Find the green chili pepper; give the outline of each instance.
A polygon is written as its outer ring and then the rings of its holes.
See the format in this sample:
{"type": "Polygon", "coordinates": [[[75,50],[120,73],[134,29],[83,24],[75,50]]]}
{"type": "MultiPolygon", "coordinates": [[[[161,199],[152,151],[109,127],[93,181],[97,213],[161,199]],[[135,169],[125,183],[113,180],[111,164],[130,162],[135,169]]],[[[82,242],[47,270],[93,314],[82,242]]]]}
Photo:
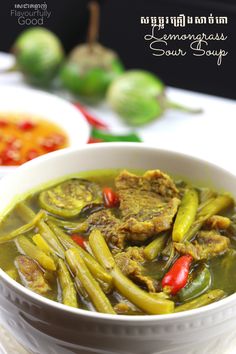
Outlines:
{"type": "Polygon", "coordinates": [[[174,312],[178,312],[190,310],[198,308],[212,303],[221,299],[225,297],[226,295],[224,291],[220,289],[209,290],[206,294],[204,294],[189,302],[187,302],[184,304],[176,307],[174,312]]]}
{"type": "Polygon", "coordinates": [[[193,299],[201,295],[206,292],[210,288],[211,284],[211,274],[209,270],[205,265],[198,273],[196,277],[183,288],[179,291],[178,296],[179,300],[182,302],[188,301],[193,299]]]}
{"type": "Polygon", "coordinates": [[[91,134],[91,136],[95,139],[100,139],[105,142],[140,142],[142,141],[138,135],[136,133],[132,132],[128,134],[120,135],[109,133],[99,129],[93,128],[91,134]]]}

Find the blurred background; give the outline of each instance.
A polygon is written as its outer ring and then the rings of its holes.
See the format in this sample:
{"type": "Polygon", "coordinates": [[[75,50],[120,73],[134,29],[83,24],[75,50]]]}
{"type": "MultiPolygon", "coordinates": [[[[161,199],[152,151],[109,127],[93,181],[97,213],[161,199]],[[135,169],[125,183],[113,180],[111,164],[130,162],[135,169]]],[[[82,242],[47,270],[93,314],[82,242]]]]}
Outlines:
{"type": "MultiPolygon", "coordinates": [[[[127,69],[132,68],[142,68],[153,72],[163,79],[167,85],[229,98],[236,98],[235,84],[233,79],[235,71],[236,53],[236,31],[235,27],[236,19],[236,0],[201,0],[197,1],[187,0],[100,0],[101,10],[101,18],[99,39],[102,44],[117,51],[127,69]],[[204,25],[204,29],[198,25],[187,28],[178,29],[178,33],[188,33],[189,29],[193,33],[203,32],[207,34],[224,32],[228,37],[226,41],[212,42],[211,47],[218,49],[223,47],[229,53],[223,60],[220,66],[216,65],[216,58],[187,56],[183,57],[156,57],[151,54],[148,44],[144,39],[144,35],[148,33],[150,27],[140,24],[140,16],[175,16],[181,13],[192,16],[209,16],[210,14],[228,17],[228,25],[204,25]]],[[[44,26],[57,34],[68,52],[76,45],[85,41],[89,18],[88,1],[84,0],[49,0],[46,1],[48,9],[51,13],[50,17],[46,20],[44,26]]],[[[27,1],[5,0],[0,3],[0,51],[9,51],[18,34],[29,26],[17,24],[16,17],[9,15],[15,4],[23,4],[27,1]]],[[[180,44],[183,50],[190,44],[186,41],[180,44]]],[[[176,28],[172,27],[172,33],[176,33],[176,28]]],[[[38,3],[32,0],[28,3],[38,3]]],[[[168,28],[168,33],[171,33],[171,29],[168,28]]]]}

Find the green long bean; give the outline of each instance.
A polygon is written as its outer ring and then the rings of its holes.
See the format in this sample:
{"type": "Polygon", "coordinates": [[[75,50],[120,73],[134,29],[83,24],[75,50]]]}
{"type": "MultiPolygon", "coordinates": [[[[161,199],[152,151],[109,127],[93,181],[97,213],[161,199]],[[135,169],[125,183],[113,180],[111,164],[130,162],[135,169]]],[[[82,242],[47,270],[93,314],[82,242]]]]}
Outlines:
{"type": "Polygon", "coordinates": [[[113,279],[114,285],[117,290],[125,297],[135,305],[145,312],[149,314],[160,314],[169,313],[173,312],[174,308],[174,302],[169,300],[160,298],[156,298],[152,296],[140,288],[124,275],[116,265],[113,257],[100,231],[94,229],[89,236],[89,242],[95,256],[101,265],[107,269],[110,273],[113,279]]]}
{"type": "Polygon", "coordinates": [[[204,206],[197,215],[196,219],[188,231],[185,235],[183,241],[190,241],[201,228],[205,221],[210,217],[233,205],[234,202],[232,198],[228,195],[219,195],[211,201],[204,206]]]}
{"type": "Polygon", "coordinates": [[[160,253],[163,249],[167,241],[168,237],[168,233],[164,233],[160,235],[159,235],[151,242],[144,248],[144,254],[146,259],[152,261],[150,260],[154,260],[160,253]]]}
{"type": "Polygon", "coordinates": [[[74,279],[75,284],[77,292],[86,300],[89,300],[88,295],[86,291],[81,283],[81,282],[77,276],[75,276],[74,279]]]}
{"type": "Polygon", "coordinates": [[[106,313],[115,314],[115,312],[107,297],[103,292],[99,284],[94,278],[87,267],[85,263],[80,255],[79,251],[75,248],[69,248],[65,253],[67,261],[71,269],[79,279],[81,283],[85,289],[91,301],[94,305],[98,312],[106,313]]]}
{"type": "Polygon", "coordinates": [[[112,285],[112,278],[110,274],[87,252],[74,242],[72,238],[66,234],[63,230],[50,220],[50,221],[47,222],[49,226],[57,236],[61,243],[65,248],[66,249],[72,248],[76,248],[80,254],[86,264],[88,268],[95,278],[103,283],[102,288],[107,292],[111,291],[112,285]]]}
{"type": "Polygon", "coordinates": [[[25,233],[36,227],[36,226],[39,221],[45,217],[45,212],[41,210],[36,214],[34,214],[34,216],[31,221],[30,221],[26,224],[9,233],[10,234],[0,236],[0,244],[11,241],[20,235],[25,233]]]}
{"type": "Polygon", "coordinates": [[[198,207],[198,195],[196,190],[192,189],[187,189],[183,197],[179,208],[176,217],[173,228],[172,237],[173,241],[177,242],[181,242],[183,240],[184,236],[187,232],[193,223],[194,222],[198,207]]]}
{"type": "Polygon", "coordinates": [[[56,256],[54,251],[45,240],[40,234],[35,234],[32,238],[32,240],[36,246],[40,249],[45,253],[49,255],[51,254],[54,258],[56,256]]]}
{"type": "Polygon", "coordinates": [[[115,263],[115,261],[100,231],[96,229],[95,229],[90,233],[89,238],[89,243],[92,250],[95,256],[98,261],[102,266],[103,267],[109,271],[110,270],[114,269],[115,263]]]}
{"type": "Polygon", "coordinates": [[[77,296],[73,281],[72,280],[69,272],[63,260],[59,258],[58,263],[58,276],[60,285],[62,292],[62,301],[65,305],[78,308],[79,306],[77,299],[77,296]]]}
{"type": "Polygon", "coordinates": [[[53,259],[39,248],[32,243],[28,238],[22,235],[22,236],[17,237],[16,242],[18,249],[28,256],[33,259],[37,261],[43,268],[47,270],[54,271],[56,270],[56,266],[53,259]]]}
{"type": "Polygon", "coordinates": [[[64,251],[63,247],[57,237],[47,224],[43,220],[39,220],[41,221],[37,222],[38,229],[40,234],[45,240],[52,248],[56,253],[58,256],[64,259],[65,258],[64,251]]]}
{"type": "Polygon", "coordinates": [[[209,203],[203,208],[201,210],[198,214],[198,217],[209,217],[209,215],[212,216],[216,214],[234,204],[234,201],[232,197],[228,195],[224,194],[226,195],[220,195],[218,196],[213,200],[209,203]]]}
{"type": "MultiPolygon", "coordinates": [[[[45,222],[46,221],[39,219],[36,223],[39,230],[39,232],[44,239],[49,244],[59,257],[64,258],[64,250],[61,244],[58,239],[54,233],[45,222]]],[[[34,215],[35,215],[34,211],[24,203],[22,202],[23,203],[19,203],[16,209],[18,213],[24,221],[25,220],[26,220],[34,215]]]]}

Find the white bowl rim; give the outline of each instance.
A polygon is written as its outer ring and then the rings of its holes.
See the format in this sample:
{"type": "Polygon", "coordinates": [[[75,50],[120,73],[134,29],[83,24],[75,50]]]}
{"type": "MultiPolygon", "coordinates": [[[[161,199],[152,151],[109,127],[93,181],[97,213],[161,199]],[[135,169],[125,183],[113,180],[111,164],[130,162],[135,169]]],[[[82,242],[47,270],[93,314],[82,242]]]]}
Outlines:
{"type": "MultiPolygon", "coordinates": [[[[220,300],[208,305],[195,309],[182,312],[159,315],[139,315],[135,316],[127,315],[119,315],[107,314],[85,310],[68,306],[46,298],[26,288],[14,280],[0,268],[0,278],[2,277],[6,282],[10,284],[12,288],[16,288],[18,291],[40,303],[51,307],[57,310],[77,316],[83,316],[89,318],[100,320],[105,320],[116,323],[121,322],[140,324],[144,324],[148,322],[158,322],[163,323],[176,320],[187,319],[193,316],[207,314],[224,306],[230,305],[234,300],[236,303],[236,293],[230,295],[220,300]]],[[[111,143],[97,143],[74,148],[68,148],[43,155],[24,164],[18,167],[15,172],[27,170],[30,166],[36,165],[46,160],[50,160],[58,156],[65,156],[80,151],[89,149],[90,150],[113,148],[121,147],[125,149],[131,147],[138,149],[154,150],[163,153],[169,153],[179,158],[186,158],[207,165],[224,173],[236,179],[236,175],[225,169],[215,164],[203,159],[184,153],[160,148],[144,143],[120,142],[113,142],[111,143]]],[[[0,180],[0,184],[4,183],[4,181],[9,176],[5,176],[0,180]]]]}

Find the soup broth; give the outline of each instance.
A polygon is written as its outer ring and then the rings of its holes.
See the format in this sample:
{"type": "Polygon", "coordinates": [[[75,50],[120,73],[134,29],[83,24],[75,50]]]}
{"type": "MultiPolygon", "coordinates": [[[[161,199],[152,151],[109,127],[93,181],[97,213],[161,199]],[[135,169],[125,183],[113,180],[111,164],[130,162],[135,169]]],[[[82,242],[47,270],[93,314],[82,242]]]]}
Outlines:
{"type": "Polygon", "coordinates": [[[230,195],[218,193],[208,188],[201,188],[182,181],[175,181],[168,175],[158,170],[141,173],[114,170],[88,173],[82,178],[77,176],[31,195],[25,200],[15,206],[5,219],[0,228],[0,244],[1,250],[0,265],[3,270],[16,281],[43,296],[66,305],[93,311],[117,314],[139,315],[171,313],[201,307],[236,292],[236,233],[234,201],[230,195]]]}

